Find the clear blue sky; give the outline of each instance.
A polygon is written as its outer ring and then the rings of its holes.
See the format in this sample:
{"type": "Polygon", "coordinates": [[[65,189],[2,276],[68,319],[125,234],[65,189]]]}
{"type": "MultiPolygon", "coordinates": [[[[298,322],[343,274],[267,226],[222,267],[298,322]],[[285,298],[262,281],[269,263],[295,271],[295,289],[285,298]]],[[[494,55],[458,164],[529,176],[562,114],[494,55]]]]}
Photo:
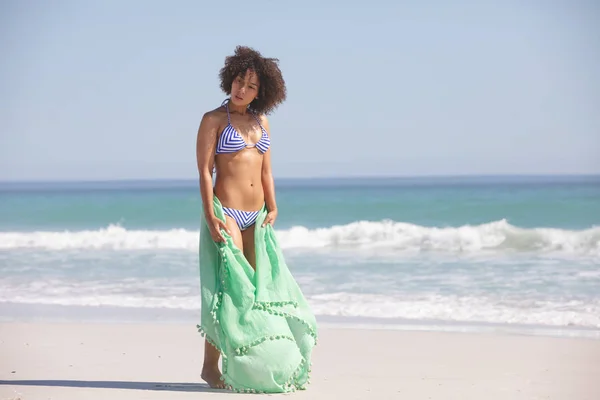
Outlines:
{"type": "Polygon", "coordinates": [[[31,1],[6,0],[0,3],[0,180],[196,178],[195,137],[202,113],[219,105],[226,96],[218,88],[218,69],[237,44],[251,45],[266,56],[278,58],[288,86],[288,100],[271,117],[274,171],[276,177],[408,175],[600,173],[600,5],[593,1],[503,2],[385,1],[223,1],[31,1]]]}

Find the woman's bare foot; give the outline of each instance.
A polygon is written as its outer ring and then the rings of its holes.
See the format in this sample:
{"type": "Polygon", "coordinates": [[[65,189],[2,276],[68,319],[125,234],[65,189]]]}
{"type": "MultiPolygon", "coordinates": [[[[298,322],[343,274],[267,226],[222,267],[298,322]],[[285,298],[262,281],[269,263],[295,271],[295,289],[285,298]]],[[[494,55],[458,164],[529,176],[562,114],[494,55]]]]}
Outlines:
{"type": "Polygon", "coordinates": [[[222,374],[217,367],[204,367],[201,374],[201,378],[206,381],[208,385],[212,388],[219,389],[225,389],[225,383],[221,379],[222,374]]]}

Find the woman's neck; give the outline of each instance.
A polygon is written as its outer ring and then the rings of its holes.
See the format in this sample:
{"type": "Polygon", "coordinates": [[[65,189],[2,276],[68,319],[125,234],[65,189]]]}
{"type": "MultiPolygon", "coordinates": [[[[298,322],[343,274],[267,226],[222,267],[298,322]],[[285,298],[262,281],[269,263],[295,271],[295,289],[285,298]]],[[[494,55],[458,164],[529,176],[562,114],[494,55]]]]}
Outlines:
{"type": "Polygon", "coordinates": [[[247,112],[247,106],[238,106],[229,101],[228,103],[228,107],[230,112],[242,115],[245,115],[247,112]]]}

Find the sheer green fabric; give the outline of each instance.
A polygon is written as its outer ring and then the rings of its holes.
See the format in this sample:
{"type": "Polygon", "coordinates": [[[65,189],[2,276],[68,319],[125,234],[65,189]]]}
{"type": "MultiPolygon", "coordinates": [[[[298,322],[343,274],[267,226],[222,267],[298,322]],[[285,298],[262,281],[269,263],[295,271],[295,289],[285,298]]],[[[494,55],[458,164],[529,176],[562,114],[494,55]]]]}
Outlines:
{"type": "MultiPolygon", "coordinates": [[[[199,263],[202,305],[201,310],[201,322],[197,329],[221,352],[223,379],[228,388],[236,391],[274,393],[305,389],[309,381],[312,348],[316,345],[317,335],[316,320],[297,283],[288,269],[273,229],[270,225],[261,226],[268,212],[264,206],[255,223],[256,273],[251,267],[241,250],[234,245],[231,237],[224,232],[227,243],[215,243],[211,236],[203,216],[201,224],[199,254],[199,263]]],[[[214,209],[216,217],[226,221],[220,201],[214,196],[214,209]]]]}

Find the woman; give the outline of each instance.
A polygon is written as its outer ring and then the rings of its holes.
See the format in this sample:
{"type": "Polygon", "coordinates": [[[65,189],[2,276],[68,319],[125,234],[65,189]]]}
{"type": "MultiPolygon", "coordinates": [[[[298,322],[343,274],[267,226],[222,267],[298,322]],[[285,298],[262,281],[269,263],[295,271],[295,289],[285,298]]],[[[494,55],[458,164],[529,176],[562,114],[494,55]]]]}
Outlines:
{"type": "Polygon", "coordinates": [[[197,135],[197,159],[203,208],[199,252],[202,305],[201,323],[197,328],[206,338],[202,377],[212,388],[226,388],[246,392],[285,392],[305,388],[310,370],[310,354],[316,342],[316,322],[301,291],[288,269],[273,230],[278,213],[271,167],[271,139],[267,115],[286,99],[286,86],[276,59],[266,58],[251,48],[238,46],[233,56],[228,56],[220,72],[221,88],[229,97],[221,106],[204,114],[197,135]],[[221,374],[218,364],[221,355],[223,362],[221,374]],[[213,171],[216,175],[213,187],[213,171]]]}

